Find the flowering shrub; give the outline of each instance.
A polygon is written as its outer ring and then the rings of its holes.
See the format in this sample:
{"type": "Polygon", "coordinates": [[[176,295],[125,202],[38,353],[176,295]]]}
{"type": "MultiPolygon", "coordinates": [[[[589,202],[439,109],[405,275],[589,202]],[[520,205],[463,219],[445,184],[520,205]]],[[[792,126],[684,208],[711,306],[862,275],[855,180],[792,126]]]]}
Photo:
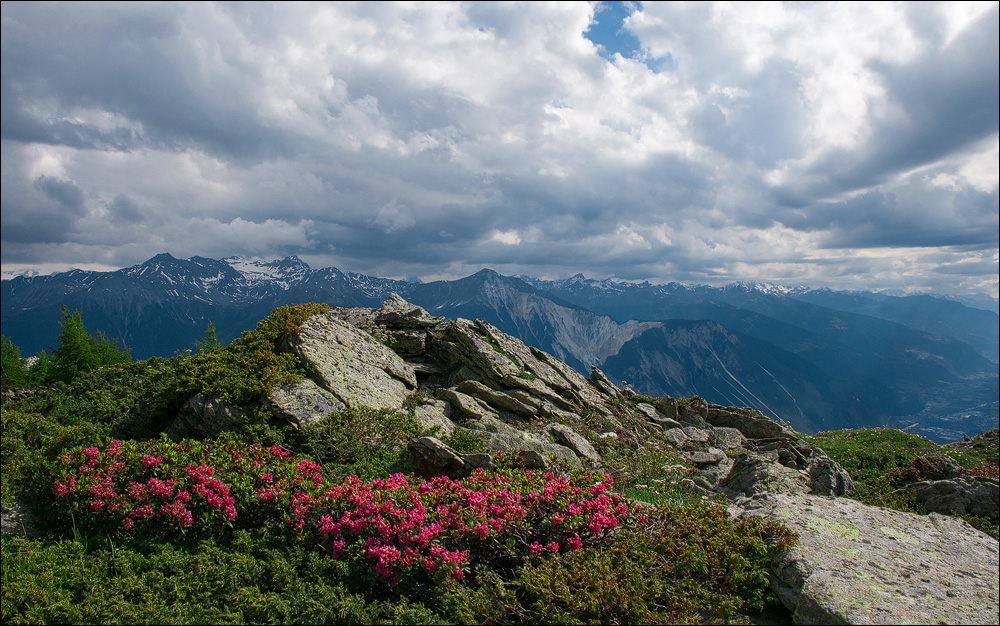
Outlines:
{"type": "Polygon", "coordinates": [[[255,528],[265,525],[284,529],[306,545],[330,556],[369,570],[394,585],[406,577],[462,578],[474,562],[518,564],[525,556],[572,551],[600,543],[628,512],[620,495],[609,492],[611,477],[596,478],[581,473],[570,477],[538,472],[481,472],[461,481],[442,477],[426,481],[400,474],[364,482],[353,476],[336,485],[324,479],[316,462],[294,458],[287,450],[225,439],[214,442],[183,441],[177,444],[163,439],[148,442],[114,441],[105,449],[78,447],[61,458],[61,473],[53,486],[54,494],[91,524],[125,533],[216,535],[236,527],[255,528]]]}

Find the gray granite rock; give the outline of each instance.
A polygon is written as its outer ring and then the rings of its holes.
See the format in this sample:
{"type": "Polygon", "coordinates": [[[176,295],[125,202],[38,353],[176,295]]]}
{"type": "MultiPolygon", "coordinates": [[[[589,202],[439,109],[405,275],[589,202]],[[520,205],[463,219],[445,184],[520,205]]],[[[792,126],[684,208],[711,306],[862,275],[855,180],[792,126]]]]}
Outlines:
{"type": "Polygon", "coordinates": [[[547,434],[552,437],[555,442],[568,448],[581,458],[593,464],[599,464],[601,460],[600,456],[589,442],[581,435],[568,426],[556,423],[550,423],[543,430],[543,434],[547,434]]]}
{"type": "Polygon", "coordinates": [[[275,418],[287,421],[292,427],[297,428],[307,425],[320,419],[335,411],[343,410],[346,406],[329,392],[316,385],[312,380],[305,379],[297,383],[280,385],[274,388],[268,398],[268,407],[271,413],[275,418]]]}
{"type": "Polygon", "coordinates": [[[289,338],[285,347],[310,364],[316,373],[317,382],[349,407],[399,408],[417,384],[413,369],[391,350],[367,333],[354,327],[329,312],[312,316],[301,325],[301,331],[289,338]]]}
{"type": "Polygon", "coordinates": [[[984,478],[960,477],[951,479],[917,482],[896,491],[901,494],[910,493],[915,495],[918,503],[922,504],[929,511],[946,514],[965,513],[989,517],[995,525],[1000,517],[1000,484],[996,479],[984,478]]]}
{"type": "Polygon", "coordinates": [[[999,557],[998,542],[959,519],[935,514],[923,516],[866,505],[850,499],[807,495],[769,494],[735,504],[729,511],[736,516],[757,515],[780,522],[798,534],[798,543],[772,561],[773,587],[798,624],[996,624],[1000,600],[999,557]]]}

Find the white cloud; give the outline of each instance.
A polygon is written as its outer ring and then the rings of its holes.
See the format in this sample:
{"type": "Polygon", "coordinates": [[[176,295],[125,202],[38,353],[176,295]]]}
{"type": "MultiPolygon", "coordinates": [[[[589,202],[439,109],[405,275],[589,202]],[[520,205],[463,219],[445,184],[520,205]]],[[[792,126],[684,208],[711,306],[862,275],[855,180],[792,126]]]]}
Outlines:
{"type": "MultiPolygon", "coordinates": [[[[605,60],[584,36],[595,7],[583,3],[544,3],[41,5],[3,4],[3,264],[138,262],[162,248],[176,255],[285,254],[335,261],[350,270],[432,278],[490,265],[507,271],[550,275],[577,273],[669,280],[720,281],[744,278],[878,286],[885,282],[952,288],[934,267],[988,267],[997,243],[998,133],[984,113],[996,98],[996,3],[644,3],[625,23],[645,50],[638,58],[605,60]],[[34,185],[39,176],[76,185],[84,207],[80,215],[69,215],[34,185]],[[32,215],[50,216],[52,228],[32,227],[32,215]]],[[[998,287],[995,275],[962,283],[998,287]]]]}

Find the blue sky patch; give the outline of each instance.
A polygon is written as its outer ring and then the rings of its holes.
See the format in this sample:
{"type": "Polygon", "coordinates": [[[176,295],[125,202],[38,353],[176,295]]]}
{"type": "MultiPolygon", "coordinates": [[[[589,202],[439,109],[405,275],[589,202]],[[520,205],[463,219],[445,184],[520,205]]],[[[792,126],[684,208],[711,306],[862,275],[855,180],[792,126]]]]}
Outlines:
{"type": "Polygon", "coordinates": [[[599,53],[606,59],[611,60],[617,52],[626,58],[635,58],[641,51],[640,41],[631,33],[623,28],[623,21],[642,5],[633,2],[612,1],[599,3],[595,12],[595,21],[583,35],[598,46],[599,53]]]}

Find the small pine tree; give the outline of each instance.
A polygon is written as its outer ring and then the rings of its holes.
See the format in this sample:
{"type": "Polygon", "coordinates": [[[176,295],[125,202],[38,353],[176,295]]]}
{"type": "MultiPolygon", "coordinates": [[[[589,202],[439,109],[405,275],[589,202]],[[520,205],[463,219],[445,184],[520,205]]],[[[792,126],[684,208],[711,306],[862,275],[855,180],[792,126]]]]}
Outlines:
{"type": "Polygon", "coordinates": [[[224,348],[223,344],[219,342],[217,335],[216,327],[213,321],[209,321],[204,336],[195,342],[195,347],[198,353],[208,353],[215,352],[224,348]]]}
{"type": "Polygon", "coordinates": [[[52,370],[50,378],[54,381],[69,382],[79,374],[104,366],[131,362],[130,351],[119,346],[117,340],[111,340],[102,332],[98,331],[93,338],[87,333],[82,321],[82,314],[78,311],[71,314],[65,305],[62,310],[63,318],[60,323],[61,331],[57,338],[59,345],[52,353],[52,370]]]}
{"type": "Polygon", "coordinates": [[[28,379],[28,369],[26,363],[26,359],[22,358],[19,349],[8,336],[0,336],[2,339],[2,378],[0,383],[4,390],[18,386],[26,386],[28,379]]]}

